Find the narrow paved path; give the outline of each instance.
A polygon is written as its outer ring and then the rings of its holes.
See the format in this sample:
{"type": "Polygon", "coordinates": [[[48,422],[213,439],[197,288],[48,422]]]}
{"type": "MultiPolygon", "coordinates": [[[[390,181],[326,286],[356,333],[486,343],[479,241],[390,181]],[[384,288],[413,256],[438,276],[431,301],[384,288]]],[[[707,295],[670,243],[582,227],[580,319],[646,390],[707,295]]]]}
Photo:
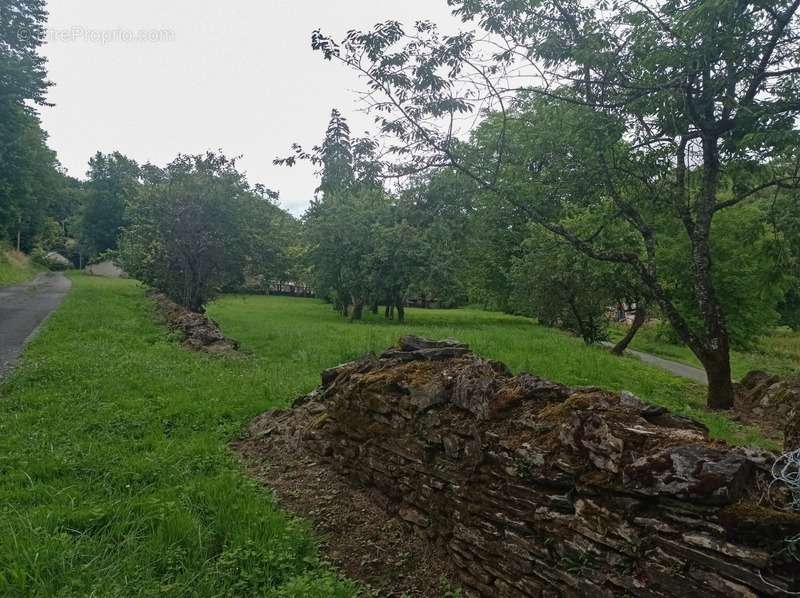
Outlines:
{"type": "Polygon", "coordinates": [[[0,378],[9,370],[15,359],[19,356],[28,340],[33,336],[40,325],[60,304],[71,287],[71,281],[61,273],[45,273],[37,276],[32,282],[10,287],[0,288],[0,378]]]}
{"type": "Polygon", "coordinates": [[[630,349],[625,351],[635,356],[644,362],[668,371],[677,376],[687,378],[704,385],[708,384],[706,372],[702,369],[681,363],[666,359],[650,354],[630,349]]]}
{"type": "MultiPolygon", "coordinates": [[[[665,370],[677,376],[689,379],[700,384],[707,385],[708,381],[706,373],[703,369],[681,363],[663,358],[647,353],[627,348],[626,353],[634,356],[644,362],[665,370]]],[[[601,343],[608,348],[613,347],[613,343],[601,343]]]]}

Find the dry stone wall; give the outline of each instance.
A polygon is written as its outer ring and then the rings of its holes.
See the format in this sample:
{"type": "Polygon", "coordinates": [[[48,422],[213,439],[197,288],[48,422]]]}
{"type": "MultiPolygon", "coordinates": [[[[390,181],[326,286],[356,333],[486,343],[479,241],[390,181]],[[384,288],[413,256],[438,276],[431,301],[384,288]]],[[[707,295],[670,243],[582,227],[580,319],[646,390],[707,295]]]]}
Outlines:
{"type": "Polygon", "coordinates": [[[784,378],[759,371],[750,371],[737,385],[736,410],[750,419],[766,423],[779,430],[784,430],[784,451],[800,450],[800,374],[784,378]]]}
{"type": "Polygon", "coordinates": [[[784,500],[780,488],[767,491],[773,454],[734,447],[710,440],[703,425],[647,404],[630,394],[618,395],[594,388],[572,389],[526,374],[515,376],[501,363],[477,357],[462,344],[408,337],[379,357],[369,356],[324,372],[322,386],[297,402],[292,411],[267,414],[256,420],[250,432],[262,442],[287,433],[356,484],[380,490],[384,509],[397,514],[424,540],[441,544],[457,570],[466,595],[499,597],[552,596],[637,596],[726,597],[783,596],[800,590],[800,564],[787,551],[786,539],[800,534],[800,514],[767,506],[784,500]]]}
{"type": "Polygon", "coordinates": [[[155,303],[158,310],[170,327],[181,332],[184,337],[182,345],[189,350],[217,354],[229,354],[238,350],[240,346],[239,342],[224,336],[218,324],[203,314],[192,311],[175,303],[162,293],[152,292],[148,295],[155,303]]]}

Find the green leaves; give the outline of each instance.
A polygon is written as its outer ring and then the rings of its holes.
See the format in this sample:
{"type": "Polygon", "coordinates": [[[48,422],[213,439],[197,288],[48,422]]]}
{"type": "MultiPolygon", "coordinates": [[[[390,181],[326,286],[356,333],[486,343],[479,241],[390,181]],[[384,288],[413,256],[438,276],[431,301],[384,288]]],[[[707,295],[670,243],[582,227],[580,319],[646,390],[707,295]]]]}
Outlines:
{"type": "Polygon", "coordinates": [[[46,146],[46,133],[42,130],[34,107],[46,105],[46,92],[50,85],[46,77],[46,61],[38,52],[45,39],[46,13],[45,0],[5,0],[0,5],[0,242],[11,241],[16,245],[18,238],[22,249],[29,251],[38,243],[47,240],[39,238],[46,232],[48,216],[55,218],[62,226],[67,218],[61,211],[67,180],[61,173],[54,153],[46,146]]]}
{"type": "Polygon", "coordinates": [[[44,229],[48,217],[57,215],[60,223],[65,219],[60,209],[67,180],[57,169],[58,165],[54,152],[47,147],[46,134],[41,128],[38,118],[29,111],[13,103],[0,101],[0,240],[16,243],[18,233],[21,243],[21,248],[26,251],[32,250],[44,229]]]}
{"type": "Polygon", "coordinates": [[[50,84],[46,79],[45,59],[37,53],[45,38],[45,28],[47,16],[45,0],[5,0],[0,6],[0,79],[0,103],[25,107],[25,102],[30,101],[39,105],[45,104],[45,93],[50,84]]]}
{"type": "Polygon", "coordinates": [[[98,151],[89,161],[86,204],[81,217],[81,241],[88,258],[106,251],[116,249],[119,237],[126,222],[126,211],[128,204],[134,201],[141,188],[141,170],[137,163],[118,152],[106,155],[98,151]]]}
{"type": "Polygon", "coordinates": [[[127,217],[129,224],[125,229],[120,245],[120,259],[124,268],[134,277],[163,292],[176,302],[198,312],[223,289],[241,287],[247,275],[261,275],[268,285],[273,277],[279,278],[289,269],[284,256],[291,232],[286,229],[288,216],[262,194],[254,192],[236,168],[236,162],[219,153],[192,156],[181,155],[144,186],[141,193],[129,203],[127,217]]]}
{"type": "Polygon", "coordinates": [[[378,149],[377,141],[369,137],[353,138],[347,121],[338,109],[333,109],[323,142],[306,152],[297,142],[292,145],[293,155],[285,158],[277,158],[272,162],[277,165],[292,167],[298,161],[306,161],[318,167],[321,181],[316,193],[322,195],[347,191],[356,186],[379,187],[383,166],[376,156],[378,149]]]}

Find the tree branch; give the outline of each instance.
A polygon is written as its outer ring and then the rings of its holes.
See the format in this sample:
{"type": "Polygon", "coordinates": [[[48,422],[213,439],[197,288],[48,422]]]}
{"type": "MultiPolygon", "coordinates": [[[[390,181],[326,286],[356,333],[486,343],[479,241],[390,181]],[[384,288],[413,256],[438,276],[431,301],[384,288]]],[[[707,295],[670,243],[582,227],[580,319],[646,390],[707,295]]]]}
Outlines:
{"type": "Polygon", "coordinates": [[[773,187],[777,187],[795,189],[800,189],[800,179],[797,177],[783,177],[778,179],[774,179],[770,181],[754,187],[747,191],[738,195],[734,198],[716,204],[714,208],[714,212],[736,205],[742,201],[762,191],[773,187]],[[784,183],[792,183],[787,185],[784,183]]]}

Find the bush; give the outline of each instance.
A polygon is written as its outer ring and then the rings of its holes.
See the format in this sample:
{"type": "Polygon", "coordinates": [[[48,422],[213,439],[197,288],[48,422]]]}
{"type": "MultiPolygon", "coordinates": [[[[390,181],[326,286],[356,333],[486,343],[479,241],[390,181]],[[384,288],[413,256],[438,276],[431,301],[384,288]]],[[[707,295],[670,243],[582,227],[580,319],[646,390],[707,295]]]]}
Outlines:
{"type": "Polygon", "coordinates": [[[50,271],[65,271],[71,268],[71,264],[60,261],[47,256],[50,255],[41,248],[37,248],[32,251],[31,256],[33,263],[50,271]]]}

